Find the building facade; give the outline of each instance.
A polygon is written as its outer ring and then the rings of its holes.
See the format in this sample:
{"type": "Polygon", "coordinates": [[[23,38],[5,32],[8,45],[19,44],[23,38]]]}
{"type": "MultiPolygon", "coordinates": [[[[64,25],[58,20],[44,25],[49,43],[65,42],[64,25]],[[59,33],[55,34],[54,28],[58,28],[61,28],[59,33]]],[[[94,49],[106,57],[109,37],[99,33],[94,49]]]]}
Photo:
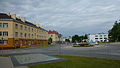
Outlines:
{"type": "Polygon", "coordinates": [[[51,37],[53,42],[58,42],[60,40],[59,35],[59,33],[58,32],[53,30],[54,31],[50,30],[48,32],[48,36],[50,39],[51,37]]]}
{"type": "Polygon", "coordinates": [[[39,27],[32,23],[25,20],[25,18],[17,17],[16,18],[16,14],[10,14],[0,13],[0,48],[8,49],[9,48],[17,48],[26,47],[35,46],[39,46],[48,45],[48,34],[47,30],[43,29],[44,28],[39,27]]]}
{"type": "Polygon", "coordinates": [[[109,41],[108,38],[108,34],[104,33],[100,33],[96,34],[89,34],[88,37],[88,41],[99,42],[108,42],[109,41]]]}

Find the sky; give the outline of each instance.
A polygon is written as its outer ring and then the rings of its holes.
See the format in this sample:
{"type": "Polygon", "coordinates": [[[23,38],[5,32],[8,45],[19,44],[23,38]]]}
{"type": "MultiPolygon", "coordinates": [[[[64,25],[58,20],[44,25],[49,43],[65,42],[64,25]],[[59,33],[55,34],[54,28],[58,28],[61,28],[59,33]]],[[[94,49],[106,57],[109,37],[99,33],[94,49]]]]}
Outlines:
{"type": "Polygon", "coordinates": [[[106,33],[111,29],[113,25],[116,20],[120,19],[120,0],[0,0],[0,12],[3,13],[8,13],[17,14],[17,16],[24,17],[29,21],[35,24],[39,24],[43,26],[44,26],[45,29],[50,30],[55,30],[62,34],[64,36],[71,36],[76,34],[80,35],[94,33],[99,33],[103,32],[106,33]]]}

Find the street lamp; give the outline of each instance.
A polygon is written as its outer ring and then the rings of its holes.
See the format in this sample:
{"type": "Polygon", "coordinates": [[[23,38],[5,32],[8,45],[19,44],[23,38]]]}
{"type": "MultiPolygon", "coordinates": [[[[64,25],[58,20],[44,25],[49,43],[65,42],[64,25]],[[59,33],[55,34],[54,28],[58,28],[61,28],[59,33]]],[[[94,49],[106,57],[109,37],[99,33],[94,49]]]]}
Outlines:
{"type": "Polygon", "coordinates": [[[60,44],[59,47],[60,45],[59,53],[60,55],[61,51],[61,48],[60,39],[62,35],[60,34],[58,35],[59,41],[58,43],[60,44]]]}
{"type": "MultiPolygon", "coordinates": [[[[4,46],[3,36],[1,39],[2,46],[3,44],[4,46]]],[[[3,54],[3,46],[2,47],[2,56],[3,54]]]]}

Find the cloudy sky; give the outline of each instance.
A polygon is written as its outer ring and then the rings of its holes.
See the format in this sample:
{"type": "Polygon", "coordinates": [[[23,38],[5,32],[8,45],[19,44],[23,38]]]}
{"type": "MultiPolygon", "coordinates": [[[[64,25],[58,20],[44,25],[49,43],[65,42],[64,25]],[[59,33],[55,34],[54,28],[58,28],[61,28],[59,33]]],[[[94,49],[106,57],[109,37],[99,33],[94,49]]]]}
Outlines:
{"type": "Polygon", "coordinates": [[[10,13],[14,13],[18,15],[16,16],[26,17],[28,21],[32,22],[36,24],[40,24],[44,26],[47,30],[56,30],[63,34],[65,36],[67,36],[77,34],[81,35],[87,33],[98,33],[103,32],[107,33],[108,30],[111,29],[111,28],[115,21],[119,19],[120,17],[120,0],[0,0],[0,12],[10,13]]]}

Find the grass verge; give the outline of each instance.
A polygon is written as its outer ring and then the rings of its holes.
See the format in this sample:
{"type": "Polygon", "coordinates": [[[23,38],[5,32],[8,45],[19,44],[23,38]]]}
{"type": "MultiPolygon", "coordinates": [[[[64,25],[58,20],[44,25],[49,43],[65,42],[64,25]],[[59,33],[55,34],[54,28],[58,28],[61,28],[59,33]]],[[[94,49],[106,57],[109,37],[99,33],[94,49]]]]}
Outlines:
{"type": "Polygon", "coordinates": [[[86,57],[72,56],[62,56],[58,55],[60,56],[56,56],[59,57],[67,59],[67,61],[57,62],[50,63],[46,64],[41,64],[37,65],[29,66],[29,68],[120,68],[120,60],[112,60],[97,58],[92,58],[86,57]]]}

